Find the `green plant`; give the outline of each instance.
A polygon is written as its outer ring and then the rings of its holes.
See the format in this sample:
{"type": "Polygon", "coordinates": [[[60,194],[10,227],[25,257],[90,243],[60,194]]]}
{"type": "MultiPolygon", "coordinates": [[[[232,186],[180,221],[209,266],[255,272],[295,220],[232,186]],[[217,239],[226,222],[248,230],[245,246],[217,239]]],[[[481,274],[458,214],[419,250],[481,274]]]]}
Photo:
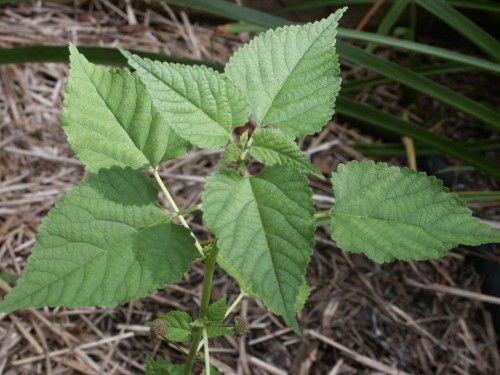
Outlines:
{"type": "Polygon", "coordinates": [[[307,265],[313,251],[316,220],[326,219],[331,223],[333,239],[346,251],[360,252],[377,262],[397,260],[421,260],[445,255],[448,249],[461,243],[473,245],[500,240],[500,234],[473,217],[463,202],[447,191],[437,179],[414,171],[366,161],[342,164],[331,178],[337,202],[329,212],[316,212],[306,173],[324,179],[293,140],[318,132],[331,118],[335,99],[340,88],[339,68],[334,41],[341,10],[322,21],[302,26],[291,26],[264,33],[237,52],[227,65],[223,74],[205,67],[156,62],[121,50],[135,72],[102,69],[87,61],[74,45],[70,46],[71,71],[64,104],[63,125],[70,144],[89,172],[89,176],[65,195],[41,224],[33,253],[17,285],[0,305],[3,312],[46,306],[114,306],[142,297],[180,278],[193,261],[204,261],[205,270],[199,315],[194,320],[187,312],[171,311],[149,323],[152,340],[192,341],[185,365],[147,357],[148,374],[190,374],[202,346],[205,351],[205,374],[216,373],[209,360],[208,338],[223,335],[246,334],[246,322],[239,317],[234,327],[224,321],[245,294],[257,297],[273,312],[281,316],[294,331],[301,333],[295,314],[302,309],[309,291],[305,277],[307,265]],[[183,156],[193,145],[202,148],[225,150],[221,168],[208,177],[200,204],[180,211],[157,172],[159,163],[183,156]],[[229,308],[225,297],[210,304],[213,271],[217,263],[238,282],[243,292],[229,308]],[[205,221],[214,238],[199,242],[182,215],[201,210],[205,221]],[[172,209],[169,213],[158,204],[158,192],[155,182],[166,197],[172,209]],[[250,174],[249,165],[258,162],[266,165],[258,174],[250,174]],[[233,130],[247,124],[251,128],[238,137],[233,130]]]}
{"type": "MultiPolygon", "coordinates": [[[[417,151],[421,148],[431,148],[433,153],[449,156],[476,170],[484,172],[500,181],[500,172],[496,164],[486,157],[472,143],[460,143],[432,133],[425,128],[383,111],[371,105],[359,103],[352,99],[348,94],[360,89],[395,82],[434,99],[481,122],[497,131],[500,121],[500,115],[493,108],[454,91],[435,81],[432,77],[441,74],[450,74],[477,69],[496,75],[500,74],[498,55],[500,45],[498,41],[457,10],[462,9],[474,9],[496,14],[500,12],[500,6],[493,1],[449,0],[387,0],[392,4],[390,10],[381,22],[377,34],[338,28],[338,38],[369,43],[366,50],[338,40],[337,48],[344,60],[365,68],[370,75],[377,74],[380,78],[371,79],[361,78],[344,84],[336,104],[336,111],[357,121],[388,132],[412,138],[415,142],[417,151]],[[471,41],[480,50],[485,52],[489,57],[477,58],[446,49],[385,36],[397,20],[404,9],[417,7],[427,11],[437,18],[449,24],[455,31],[471,41]],[[399,62],[384,59],[370,53],[375,45],[389,47],[430,56],[439,59],[431,64],[413,69],[400,66],[399,62]],[[440,58],[446,62],[440,63],[440,58]]],[[[259,31],[294,24],[290,20],[222,0],[155,0],[176,5],[190,7],[244,23],[235,26],[240,30],[259,31]]],[[[67,48],[62,46],[31,46],[0,49],[0,64],[34,62],[64,62],[68,60],[67,48]]],[[[92,62],[110,65],[123,66],[126,62],[115,49],[82,46],[81,50],[92,62]]],[[[278,13],[283,14],[304,9],[333,5],[338,6],[354,4],[373,4],[379,0],[306,0],[281,9],[278,13]]],[[[182,62],[181,59],[151,53],[137,52],[142,56],[164,61],[182,62]]],[[[200,61],[184,60],[185,64],[200,64],[200,61]]],[[[210,64],[216,70],[223,68],[217,64],[210,64]]],[[[492,144],[490,149],[498,150],[498,145],[492,144]]],[[[362,145],[364,151],[371,146],[362,145]]],[[[229,25],[234,31],[235,25],[229,25]]]]}
{"type": "MultiPolygon", "coordinates": [[[[456,92],[428,77],[440,74],[449,74],[474,68],[500,75],[500,65],[497,58],[500,45],[498,41],[454,8],[463,7],[495,12],[500,10],[499,5],[489,1],[479,3],[475,1],[415,0],[392,0],[391,12],[384,18],[382,32],[392,26],[403,8],[419,6],[444,22],[473,43],[478,48],[490,56],[489,60],[468,56],[445,49],[376,34],[347,29],[339,27],[337,48],[343,60],[365,68],[369,72],[377,74],[384,78],[369,79],[361,78],[345,84],[336,104],[336,112],[391,133],[410,137],[423,146],[431,147],[438,153],[452,157],[499,180],[500,174],[497,165],[479,153],[471,150],[470,145],[458,143],[432,133],[423,127],[383,111],[373,106],[357,102],[345,94],[364,88],[394,82],[439,101],[480,121],[493,129],[498,129],[500,118],[497,111],[486,105],[456,92]],[[453,63],[434,63],[416,70],[402,66],[399,62],[381,58],[362,48],[346,43],[342,39],[355,40],[383,46],[392,47],[444,59],[453,63]]],[[[201,0],[157,0],[172,4],[189,7],[238,21],[244,23],[237,26],[237,31],[249,30],[253,31],[293,24],[290,20],[231,3],[223,0],[213,0],[209,2],[201,0]]],[[[281,9],[280,13],[330,5],[373,4],[379,0],[306,0],[281,9]]],[[[229,30],[235,25],[229,25],[229,30]]]]}

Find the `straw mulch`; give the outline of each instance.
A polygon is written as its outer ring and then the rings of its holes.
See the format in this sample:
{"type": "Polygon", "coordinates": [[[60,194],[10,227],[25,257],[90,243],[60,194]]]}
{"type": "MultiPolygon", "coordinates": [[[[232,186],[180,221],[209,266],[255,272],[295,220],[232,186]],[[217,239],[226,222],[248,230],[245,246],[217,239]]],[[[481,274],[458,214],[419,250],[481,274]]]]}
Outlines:
{"type": "MultiPolygon", "coordinates": [[[[299,319],[304,335],[296,335],[258,301],[245,297],[236,313],[247,317],[250,329],[247,339],[223,338],[213,340],[212,353],[213,365],[226,374],[500,374],[500,359],[490,315],[482,302],[500,303],[500,299],[480,294],[480,279],[467,259],[468,249],[458,248],[442,259],[419,263],[374,264],[363,257],[338,251],[324,226],[317,233],[317,247],[309,269],[308,279],[313,291],[299,319]]],[[[18,276],[26,264],[40,221],[63,194],[86,174],[69,148],[59,122],[68,69],[64,64],[27,64],[23,65],[0,65],[0,271],[18,276]]],[[[183,280],[148,297],[113,309],[84,308],[73,310],[62,308],[40,309],[0,315],[0,374],[139,374],[144,372],[146,354],[162,356],[168,360],[183,362],[183,352],[168,344],[151,342],[143,323],[171,309],[185,310],[195,315],[199,301],[203,267],[195,263],[183,280]]],[[[77,7],[78,2],[58,2],[35,1],[0,7],[0,48],[36,44],[66,44],[70,41],[78,45],[119,46],[225,63],[232,52],[249,37],[219,35],[215,27],[192,24],[187,13],[156,4],[155,9],[136,8],[128,1],[93,0],[77,7]]],[[[220,152],[194,151],[185,157],[162,166],[161,174],[181,208],[198,203],[205,176],[217,167],[220,152]]],[[[330,123],[317,137],[302,144],[318,168],[326,172],[341,162],[362,157],[351,144],[370,140],[338,120],[330,123]]],[[[233,280],[218,269],[215,279],[214,299],[226,294],[231,302],[240,290],[233,280]]],[[[315,180],[313,184],[318,209],[329,209],[332,203],[330,183],[315,180]]],[[[383,88],[371,94],[386,103],[394,101],[394,93],[383,88]]],[[[4,296],[11,288],[3,277],[0,281],[0,296],[4,296]]],[[[204,236],[199,217],[190,219],[198,234],[204,236]]]]}

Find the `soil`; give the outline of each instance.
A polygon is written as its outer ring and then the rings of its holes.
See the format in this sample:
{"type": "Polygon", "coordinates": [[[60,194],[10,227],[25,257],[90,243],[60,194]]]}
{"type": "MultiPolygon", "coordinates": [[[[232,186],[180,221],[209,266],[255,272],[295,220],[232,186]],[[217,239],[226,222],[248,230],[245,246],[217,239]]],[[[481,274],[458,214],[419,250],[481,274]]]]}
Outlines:
{"type": "MultiPolygon", "coordinates": [[[[445,258],[423,262],[400,262],[378,265],[361,256],[340,251],[330,237],[328,226],[319,227],[316,238],[317,245],[306,276],[313,291],[298,319],[303,331],[301,336],[294,333],[256,299],[245,297],[230,319],[237,315],[246,317],[250,331],[245,339],[230,337],[214,339],[211,348],[213,365],[224,374],[500,374],[500,359],[493,319],[485,301],[499,307],[500,298],[481,293],[482,280],[470,259],[478,250],[465,247],[454,248],[445,258]]],[[[70,149],[60,123],[68,66],[64,64],[0,65],[0,273],[0,297],[10,291],[9,276],[19,277],[31,251],[39,223],[63,194],[87,174],[70,149]]],[[[186,347],[151,341],[144,323],[172,309],[184,310],[195,316],[199,308],[203,265],[196,262],[180,282],[166,287],[146,298],[115,308],[47,308],[0,315],[0,374],[140,374],[145,372],[146,355],[160,356],[169,361],[183,362],[186,347]]],[[[52,2],[39,0],[0,6],[0,48],[35,45],[91,45],[127,48],[224,63],[239,46],[251,38],[250,34],[224,35],[212,22],[205,24],[198,14],[194,24],[185,9],[173,9],[159,2],[151,9],[147,3],[105,0],[52,2]]],[[[377,134],[365,135],[351,119],[334,117],[318,136],[301,141],[301,145],[321,171],[327,173],[343,162],[364,158],[354,144],[377,142],[377,134]]],[[[181,209],[198,203],[206,176],[218,166],[221,153],[195,150],[183,158],[163,164],[159,172],[181,209]]],[[[421,98],[421,110],[412,115],[415,121],[455,140],[498,139],[498,135],[469,119],[426,98],[421,98]]],[[[494,81],[477,73],[464,73],[460,76],[440,77],[441,81],[468,95],[479,95],[494,106],[500,103],[491,93],[498,92],[494,81]],[[472,89],[481,81],[481,90],[472,89]]],[[[355,98],[401,113],[403,89],[393,84],[359,92],[355,98]]],[[[451,188],[467,190],[498,190],[498,184],[483,174],[458,170],[453,175],[451,188]]],[[[225,294],[231,303],[240,293],[238,285],[220,269],[215,274],[214,300],[225,294]]],[[[316,204],[319,210],[329,210],[333,202],[330,182],[312,179],[316,204]]],[[[481,217],[498,226],[500,215],[498,201],[469,204],[481,217]]],[[[347,80],[367,74],[362,69],[344,64],[343,78],[347,80]]],[[[198,214],[188,218],[199,237],[206,237],[198,214]]],[[[494,250],[480,255],[499,265],[499,254],[494,250]]],[[[384,161],[404,165],[405,160],[393,158],[384,161]]],[[[498,153],[489,153],[488,158],[498,158],[498,153]]]]}

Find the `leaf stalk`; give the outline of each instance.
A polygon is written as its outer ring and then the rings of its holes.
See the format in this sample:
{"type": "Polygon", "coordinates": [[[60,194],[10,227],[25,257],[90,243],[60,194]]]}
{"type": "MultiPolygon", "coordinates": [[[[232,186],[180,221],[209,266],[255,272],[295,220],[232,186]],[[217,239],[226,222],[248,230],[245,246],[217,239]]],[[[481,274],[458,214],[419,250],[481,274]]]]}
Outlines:
{"type": "Polygon", "coordinates": [[[153,171],[154,177],[158,184],[160,188],[166,197],[169,204],[174,211],[174,215],[171,215],[171,217],[178,217],[182,225],[191,231],[192,236],[195,240],[195,246],[198,251],[203,258],[204,254],[201,245],[197,239],[186,221],[180,212],[181,212],[170,194],[168,190],[159,176],[157,168],[156,167],[153,171]]]}

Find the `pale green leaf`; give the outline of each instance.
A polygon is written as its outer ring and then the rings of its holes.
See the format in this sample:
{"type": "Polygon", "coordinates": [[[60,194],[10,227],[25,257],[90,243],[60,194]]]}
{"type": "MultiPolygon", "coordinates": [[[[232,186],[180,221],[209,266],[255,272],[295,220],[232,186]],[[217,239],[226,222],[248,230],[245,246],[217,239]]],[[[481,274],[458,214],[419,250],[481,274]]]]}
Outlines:
{"type": "Polygon", "coordinates": [[[295,318],[297,303],[304,281],[306,270],[314,245],[314,210],[311,190],[308,185],[307,178],[291,167],[267,167],[257,175],[241,177],[236,171],[223,170],[215,173],[209,177],[202,198],[204,215],[207,225],[216,235],[219,249],[218,262],[224,269],[238,281],[244,291],[261,299],[271,311],[284,317],[286,323],[296,331],[300,331],[295,318]]]}
{"type": "Polygon", "coordinates": [[[147,87],[154,104],[158,110],[168,118],[169,123],[177,132],[180,136],[201,147],[213,149],[225,146],[231,138],[232,130],[247,123],[249,113],[248,103],[243,93],[223,75],[209,68],[202,66],[188,66],[161,62],[143,59],[138,56],[122,50],[130,65],[136,69],[141,79],[147,87]]]}
{"type": "Polygon", "coordinates": [[[448,250],[460,244],[475,245],[492,242],[500,242],[500,231],[494,230],[471,216],[471,212],[455,194],[449,193],[439,180],[406,168],[389,167],[384,163],[376,164],[371,161],[353,162],[344,165],[340,165],[337,172],[332,174],[332,181],[336,202],[331,213],[332,237],[343,250],[364,254],[376,262],[388,262],[396,259],[409,260],[422,260],[444,256],[448,250]]]}
{"type": "Polygon", "coordinates": [[[191,329],[190,325],[192,322],[192,318],[188,313],[181,311],[172,311],[165,314],[161,317],[159,319],[163,321],[167,324],[166,333],[163,335],[165,339],[175,342],[183,342],[189,340],[191,337],[191,329]]]}
{"type": "Polygon", "coordinates": [[[69,81],[66,90],[62,120],[66,134],[73,150],[89,171],[96,172],[101,168],[108,168],[115,165],[123,167],[146,168],[156,167],[161,161],[180,156],[186,153],[190,146],[186,141],[178,142],[179,138],[166,122],[164,117],[154,108],[145,87],[140,81],[138,76],[127,71],[108,71],[88,62],[78,51],[74,45],[70,45],[70,55],[71,67],[69,81]]]}
{"type": "Polygon", "coordinates": [[[250,154],[260,162],[270,165],[288,165],[297,169],[303,172],[308,172],[324,180],[324,176],[315,168],[307,157],[300,149],[294,140],[277,130],[270,128],[257,128],[252,135],[253,142],[250,154]]]}
{"type": "Polygon", "coordinates": [[[162,358],[158,357],[156,362],[154,358],[148,355],[147,360],[146,375],[183,375],[184,373],[185,365],[174,364],[167,362],[162,358]]]}
{"type": "Polygon", "coordinates": [[[43,221],[38,233],[35,246],[21,277],[16,286],[0,305],[0,311],[9,311],[50,306],[82,307],[87,306],[115,306],[147,295],[168,283],[180,279],[197,255],[189,230],[172,223],[166,213],[157,203],[157,191],[153,181],[141,172],[114,167],[110,169],[101,169],[98,174],[91,174],[87,180],[82,181],[66,194],[43,221]]]}
{"type": "Polygon", "coordinates": [[[207,333],[207,337],[209,338],[225,336],[234,336],[234,331],[230,329],[221,323],[217,324],[208,321],[205,327],[207,333]]]}
{"type": "Polygon", "coordinates": [[[298,294],[296,302],[295,309],[298,312],[302,310],[311,292],[311,288],[305,280],[304,281],[299,290],[299,294],[298,294]]]}
{"type": "Polygon", "coordinates": [[[293,137],[299,137],[316,133],[330,120],[333,114],[333,106],[340,87],[338,56],[335,51],[335,38],[338,21],[345,9],[341,9],[326,19],[301,26],[289,26],[265,32],[243,47],[230,59],[225,71],[227,75],[246,95],[250,104],[250,111],[259,126],[271,125],[280,128],[293,137]]]}
{"type": "MultiPolygon", "coordinates": [[[[210,375],[218,375],[219,373],[216,368],[211,365],[210,366],[210,375]]],[[[208,374],[207,370],[205,369],[204,368],[201,374],[201,375],[205,375],[208,374]]]]}
{"type": "Polygon", "coordinates": [[[207,315],[207,319],[210,321],[220,323],[225,319],[225,315],[227,310],[226,304],[227,300],[225,295],[217,301],[209,305],[207,315]]]}
{"type": "Polygon", "coordinates": [[[210,338],[213,337],[224,336],[228,335],[233,337],[234,332],[227,327],[223,323],[227,309],[226,304],[227,300],[225,295],[217,301],[209,305],[206,319],[205,324],[205,328],[207,332],[207,336],[210,338]]]}
{"type": "Polygon", "coordinates": [[[183,156],[189,151],[192,147],[191,143],[178,135],[176,131],[169,126],[168,127],[168,140],[166,144],[165,152],[161,160],[163,162],[169,160],[173,160],[183,156]]]}
{"type": "Polygon", "coordinates": [[[223,165],[231,164],[235,163],[239,161],[243,151],[236,143],[232,143],[227,146],[222,158],[221,163],[223,165]]]}

